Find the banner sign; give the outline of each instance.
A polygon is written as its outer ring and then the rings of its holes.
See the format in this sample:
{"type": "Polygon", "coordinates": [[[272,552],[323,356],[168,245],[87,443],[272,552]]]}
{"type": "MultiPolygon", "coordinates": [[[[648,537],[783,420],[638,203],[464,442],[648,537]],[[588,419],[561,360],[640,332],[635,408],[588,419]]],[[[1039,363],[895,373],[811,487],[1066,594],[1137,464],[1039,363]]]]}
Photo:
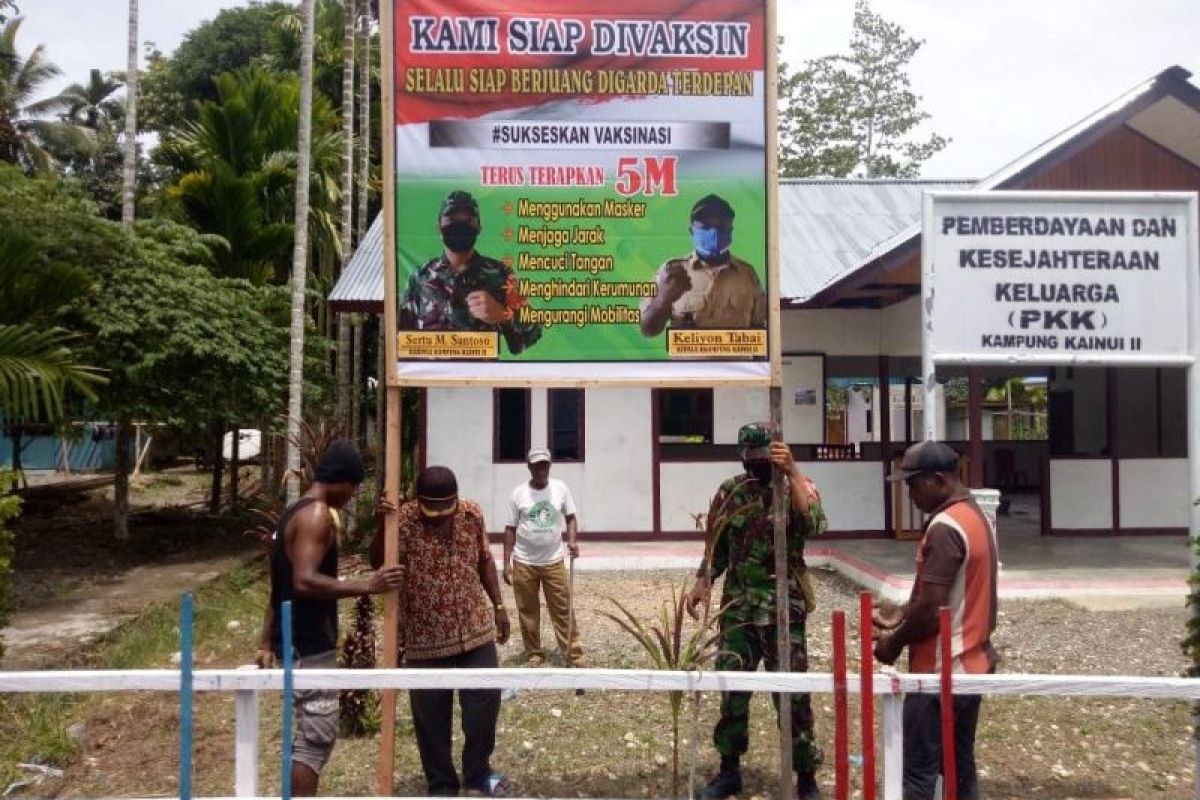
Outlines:
{"type": "Polygon", "coordinates": [[[1185,363],[1190,360],[1188,311],[1191,282],[1196,279],[1195,194],[1003,192],[967,193],[927,193],[923,242],[926,342],[935,362],[992,363],[1185,363]]]}
{"type": "Polygon", "coordinates": [[[514,0],[501,4],[479,0],[394,0],[395,236],[399,371],[404,378],[560,377],[583,380],[659,376],[682,379],[723,378],[760,382],[768,376],[769,281],[767,246],[766,0],[514,0]]]}

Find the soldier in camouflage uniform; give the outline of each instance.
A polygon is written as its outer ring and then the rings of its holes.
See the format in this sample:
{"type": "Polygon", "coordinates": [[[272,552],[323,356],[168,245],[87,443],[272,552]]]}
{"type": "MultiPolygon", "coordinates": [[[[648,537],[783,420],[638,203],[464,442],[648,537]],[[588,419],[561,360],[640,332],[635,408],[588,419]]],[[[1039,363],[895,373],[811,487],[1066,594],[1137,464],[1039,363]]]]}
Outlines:
{"type": "MultiPolygon", "coordinates": [[[[803,556],[805,539],[824,530],[825,520],[816,486],[797,468],[787,444],[773,441],[768,423],[751,423],[739,429],[738,440],[746,472],[723,482],[713,499],[707,516],[706,555],[688,599],[688,611],[695,617],[698,604],[707,603],[713,578],[725,573],[721,605],[719,670],[755,671],[761,661],[769,671],[777,671],[775,580],[771,486],[772,466],[781,469],[789,478],[790,512],[787,533],[790,582],[790,672],[807,672],[806,617],[815,603],[803,556]]],[[[741,791],[740,758],[748,748],[749,692],[722,692],[721,714],[712,739],[721,759],[721,769],[707,785],[702,796],[711,799],[724,798],[741,791]]],[[[822,757],[815,738],[810,696],[806,694],[791,694],[793,761],[797,776],[797,792],[800,800],[821,798],[814,776],[822,757]]]]}
{"type": "Polygon", "coordinates": [[[466,191],[453,191],[444,199],[439,212],[439,228],[444,246],[443,254],[423,264],[410,278],[400,301],[399,330],[472,331],[496,331],[502,335],[510,353],[518,355],[541,337],[540,325],[518,322],[519,309],[527,302],[518,290],[516,279],[511,269],[502,262],[479,254],[474,248],[481,228],[477,201],[466,191]]]}

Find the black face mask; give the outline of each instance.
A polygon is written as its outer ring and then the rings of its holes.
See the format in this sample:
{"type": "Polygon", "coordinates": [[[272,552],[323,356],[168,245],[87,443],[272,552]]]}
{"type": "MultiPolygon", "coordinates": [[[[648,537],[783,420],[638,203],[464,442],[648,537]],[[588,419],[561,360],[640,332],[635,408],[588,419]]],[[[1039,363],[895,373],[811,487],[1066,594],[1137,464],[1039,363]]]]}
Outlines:
{"type": "Polygon", "coordinates": [[[480,233],[470,222],[458,221],[441,228],[443,244],[454,253],[465,253],[472,250],[480,233]]]}
{"type": "Polygon", "coordinates": [[[752,461],[744,462],[744,466],[748,473],[761,483],[769,485],[773,477],[773,466],[770,461],[756,460],[752,461]]]}

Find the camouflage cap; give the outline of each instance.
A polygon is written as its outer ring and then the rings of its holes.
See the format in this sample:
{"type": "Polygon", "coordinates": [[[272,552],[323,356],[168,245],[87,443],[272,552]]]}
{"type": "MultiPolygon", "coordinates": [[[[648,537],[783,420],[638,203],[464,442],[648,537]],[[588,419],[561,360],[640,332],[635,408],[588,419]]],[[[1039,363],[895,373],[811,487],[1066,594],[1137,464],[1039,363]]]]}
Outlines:
{"type": "Polygon", "coordinates": [[[449,193],[443,201],[440,207],[439,213],[439,217],[448,215],[457,211],[467,211],[472,213],[475,217],[479,217],[479,210],[478,203],[470,193],[462,190],[457,190],[449,193]]]}
{"type": "Polygon", "coordinates": [[[743,458],[759,456],[764,458],[773,438],[773,429],[770,423],[764,422],[747,423],[739,429],[737,438],[738,444],[742,451],[743,458]]]}

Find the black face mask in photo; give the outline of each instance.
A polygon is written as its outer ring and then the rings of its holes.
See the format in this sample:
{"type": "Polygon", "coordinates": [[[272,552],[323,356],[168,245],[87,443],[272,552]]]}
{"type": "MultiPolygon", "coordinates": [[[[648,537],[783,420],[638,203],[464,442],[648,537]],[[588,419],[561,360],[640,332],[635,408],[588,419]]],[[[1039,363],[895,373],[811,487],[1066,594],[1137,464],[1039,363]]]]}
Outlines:
{"type": "Polygon", "coordinates": [[[456,221],[441,228],[443,244],[454,253],[466,253],[473,249],[479,233],[475,226],[469,222],[463,221],[456,221]]]}
{"type": "Polygon", "coordinates": [[[744,462],[744,466],[748,473],[761,483],[765,484],[769,484],[773,477],[773,466],[771,462],[766,460],[755,460],[753,461],[744,462]]]}

